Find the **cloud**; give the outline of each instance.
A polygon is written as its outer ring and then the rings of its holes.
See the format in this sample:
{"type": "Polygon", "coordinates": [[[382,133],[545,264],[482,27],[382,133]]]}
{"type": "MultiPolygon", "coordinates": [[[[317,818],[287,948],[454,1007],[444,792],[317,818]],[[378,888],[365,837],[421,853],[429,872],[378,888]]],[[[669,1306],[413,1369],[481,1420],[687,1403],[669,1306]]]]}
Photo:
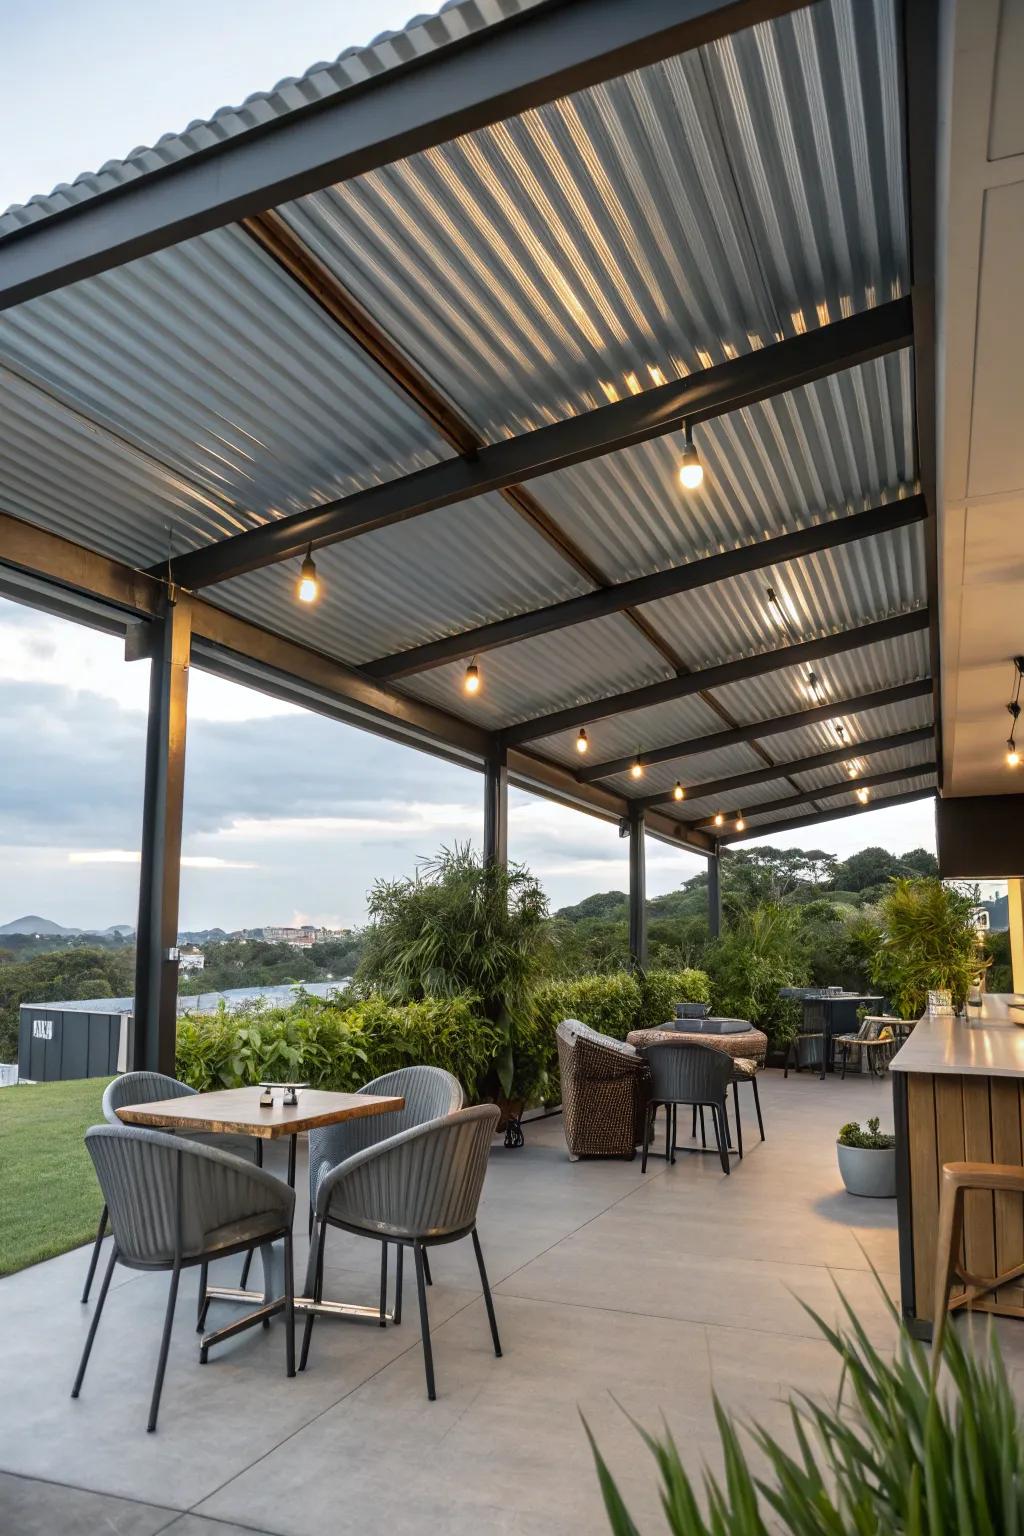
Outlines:
{"type": "MultiPolygon", "coordinates": [[[[139,850],[111,849],[91,849],[93,850],[71,851],[68,855],[68,862],[73,865],[121,864],[136,865],[141,864],[141,854],[139,850]]],[[[254,869],[258,867],[255,863],[224,859],[214,856],[182,854],[180,863],[183,868],[212,870],[217,869],[254,869]]]]}

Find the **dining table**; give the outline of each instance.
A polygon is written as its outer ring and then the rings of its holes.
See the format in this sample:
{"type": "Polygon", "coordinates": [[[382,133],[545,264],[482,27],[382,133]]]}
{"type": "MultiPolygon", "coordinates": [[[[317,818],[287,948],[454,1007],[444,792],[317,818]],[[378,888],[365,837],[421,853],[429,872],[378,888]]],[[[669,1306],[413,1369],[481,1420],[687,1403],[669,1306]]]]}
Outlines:
{"type": "MultiPolygon", "coordinates": [[[[353,1119],[394,1113],[406,1107],[403,1096],[339,1092],[283,1084],[273,1085],[268,1096],[265,1085],[210,1091],[118,1108],[119,1119],[127,1124],[174,1132],[192,1132],[253,1137],[260,1141],[289,1139],[287,1183],[295,1187],[297,1137],[304,1132],[353,1119]]],[[[247,1266],[240,1287],[207,1285],[206,1299],[255,1305],[256,1312],[202,1338],[202,1358],[210,1346],[250,1325],[260,1312],[268,1319],[280,1310],[284,1289],[283,1245],[268,1242],[260,1249],[264,1278],[263,1293],[250,1290],[244,1284],[247,1266]]],[[[381,1309],[350,1302],[295,1296],[295,1309],[350,1321],[381,1322],[381,1309]]]]}

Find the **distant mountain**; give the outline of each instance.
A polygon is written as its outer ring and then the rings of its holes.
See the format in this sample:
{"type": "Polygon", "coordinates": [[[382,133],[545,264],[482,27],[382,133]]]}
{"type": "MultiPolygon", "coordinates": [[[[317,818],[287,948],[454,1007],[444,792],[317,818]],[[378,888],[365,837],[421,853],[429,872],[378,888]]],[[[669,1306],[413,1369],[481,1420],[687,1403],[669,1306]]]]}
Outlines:
{"type": "Polygon", "coordinates": [[[210,929],[186,931],[179,932],[178,937],[179,944],[200,944],[222,942],[232,936],[220,927],[210,929]]]}
{"type": "Polygon", "coordinates": [[[79,934],[81,929],[65,927],[49,919],[36,915],[27,915],[0,926],[0,935],[11,935],[20,934],[71,937],[79,934]]]}

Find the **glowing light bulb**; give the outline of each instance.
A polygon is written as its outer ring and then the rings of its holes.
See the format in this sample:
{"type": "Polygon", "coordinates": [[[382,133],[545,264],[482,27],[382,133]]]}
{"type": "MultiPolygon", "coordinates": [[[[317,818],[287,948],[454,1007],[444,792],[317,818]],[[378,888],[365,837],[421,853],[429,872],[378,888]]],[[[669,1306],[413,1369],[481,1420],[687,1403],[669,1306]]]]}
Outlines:
{"type": "Polygon", "coordinates": [[[584,754],[588,751],[589,745],[587,734],[585,729],[581,727],[576,740],[576,749],[579,754],[584,754]]]}
{"type": "Polygon", "coordinates": [[[856,765],[852,763],[846,764],[846,770],[850,779],[855,779],[858,775],[858,771],[856,765]]]}
{"type": "Polygon", "coordinates": [[[701,485],[704,472],[699,456],[694,446],[689,426],[684,423],[684,445],[678,473],[680,486],[685,490],[694,490],[701,485]]]}
{"type": "Polygon", "coordinates": [[[302,563],[296,591],[298,599],[302,602],[309,604],[315,602],[319,595],[319,582],[314,561],[310,550],[302,563]]]}
{"type": "Polygon", "coordinates": [[[637,759],[633,763],[630,770],[631,777],[634,779],[639,779],[643,777],[644,772],[644,768],[641,762],[637,759]]]}
{"type": "Polygon", "coordinates": [[[721,827],[724,823],[724,816],[722,812],[717,812],[714,817],[714,825],[717,827],[721,827]]]}
{"type": "Polygon", "coordinates": [[[735,823],[735,828],[737,832],[741,832],[745,830],[746,824],[741,812],[737,817],[735,823]]]}
{"type": "Polygon", "coordinates": [[[678,780],[674,786],[673,795],[674,800],[681,801],[685,798],[685,790],[678,780]]]}
{"type": "Polygon", "coordinates": [[[471,695],[475,694],[480,690],[481,684],[481,679],[478,667],[475,662],[470,664],[466,671],[463,686],[466,693],[471,695]]]}
{"type": "Polygon", "coordinates": [[[1006,756],[1007,765],[1011,768],[1017,768],[1021,762],[1021,755],[1016,746],[1012,737],[1008,742],[1008,750],[1006,756]]]}
{"type": "Polygon", "coordinates": [[[861,804],[866,805],[870,799],[870,790],[865,787],[859,787],[856,792],[856,797],[861,804]]]}

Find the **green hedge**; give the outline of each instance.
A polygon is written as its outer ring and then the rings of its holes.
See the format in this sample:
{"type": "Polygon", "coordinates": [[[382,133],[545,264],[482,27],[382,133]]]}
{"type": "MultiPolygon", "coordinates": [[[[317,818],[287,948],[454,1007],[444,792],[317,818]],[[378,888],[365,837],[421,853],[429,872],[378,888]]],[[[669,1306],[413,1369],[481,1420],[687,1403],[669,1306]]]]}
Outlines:
{"type": "Polygon", "coordinates": [[[543,983],[536,989],[535,998],[539,1013],[550,1029],[563,1019],[574,1018],[603,1033],[622,1040],[633,1030],[656,1026],[672,1018],[676,1002],[710,1002],[710,986],[707,974],[697,969],[671,970],[650,970],[641,977],[625,972],[586,975],[567,980],[554,980],[543,983]]]}
{"type": "Polygon", "coordinates": [[[436,1064],[454,1073],[472,1098],[478,1078],[487,1070],[504,1041],[501,1031],[482,1016],[477,998],[465,996],[394,1005],[376,997],[349,1004],[342,999],[301,996],[291,1006],[268,1009],[256,1004],[229,1014],[223,1007],[216,1015],[183,1016],[177,1024],[177,1076],[199,1091],[294,1077],[326,1090],[352,1091],[372,1079],[410,1063],[436,1064]]]}

